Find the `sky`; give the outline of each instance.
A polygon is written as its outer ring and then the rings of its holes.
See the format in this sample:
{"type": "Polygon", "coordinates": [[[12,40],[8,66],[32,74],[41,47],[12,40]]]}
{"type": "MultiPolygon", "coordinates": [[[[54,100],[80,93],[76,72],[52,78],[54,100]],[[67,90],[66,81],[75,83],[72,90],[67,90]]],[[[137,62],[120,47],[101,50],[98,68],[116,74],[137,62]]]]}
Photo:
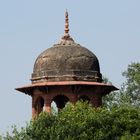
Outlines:
{"type": "Polygon", "coordinates": [[[140,0],[134,0],[88,0],[84,1],[80,0],[41,0],[0,0],[0,72],[0,133],[4,133],[10,129],[11,125],[24,126],[31,118],[31,97],[19,92],[14,89],[29,84],[32,72],[34,63],[38,55],[43,51],[57,43],[64,34],[64,18],[65,10],[68,9],[69,14],[70,34],[76,42],[92,51],[98,58],[100,63],[101,73],[108,78],[118,89],[125,80],[122,76],[122,72],[126,70],[128,65],[133,62],[140,62],[140,0]]]}

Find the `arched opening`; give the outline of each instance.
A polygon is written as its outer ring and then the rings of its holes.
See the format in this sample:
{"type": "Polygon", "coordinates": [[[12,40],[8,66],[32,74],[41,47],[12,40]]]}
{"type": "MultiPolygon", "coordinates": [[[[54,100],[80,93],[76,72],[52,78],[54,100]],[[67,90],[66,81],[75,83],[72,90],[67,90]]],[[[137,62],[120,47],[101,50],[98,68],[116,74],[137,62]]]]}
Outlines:
{"type": "Polygon", "coordinates": [[[84,102],[88,102],[89,103],[90,102],[90,98],[87,96],[85,95],[83,95],[79,97],[79,100],[84,102]]]}
{"type": "Polygon", "coordinates": [[[42,97],[38,97],[37,101],[36,99],[35,107],[36,113],[39,114],[43,111],[45,110],[44,101],[44,99],[42,97]]]}
{"type": "Polygon", "coordinates": [[[58,95],[54,97],[52,101],[52,105],[51,103],[52,109],[53,107],[56,112],[57,112],[63,108],[64,108],[66,104],[69,100],[69,98],[63,95],[58,95]]]}

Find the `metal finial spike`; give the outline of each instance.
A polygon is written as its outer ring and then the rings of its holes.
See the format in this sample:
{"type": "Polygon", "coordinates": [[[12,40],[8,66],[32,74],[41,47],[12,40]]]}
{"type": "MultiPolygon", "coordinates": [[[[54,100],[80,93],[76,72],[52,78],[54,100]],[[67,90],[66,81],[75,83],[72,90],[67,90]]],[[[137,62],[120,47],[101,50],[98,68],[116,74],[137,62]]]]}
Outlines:
{"type": "Polygon", "coordinates": [[[66,8],[65,17],[65,31],[64,35],[65,37],[69,37],[69,25],[68,12],[66,8]]]}

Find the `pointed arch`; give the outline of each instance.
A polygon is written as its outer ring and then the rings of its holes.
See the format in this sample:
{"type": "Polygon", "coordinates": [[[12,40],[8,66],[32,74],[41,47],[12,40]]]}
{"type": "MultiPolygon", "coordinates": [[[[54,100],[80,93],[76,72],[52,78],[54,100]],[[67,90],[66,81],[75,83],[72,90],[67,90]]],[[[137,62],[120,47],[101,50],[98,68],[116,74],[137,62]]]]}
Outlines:
{"type": "Polygon", "coordinates": [[[58,111],[63,108],[64,108],[66,104],[69,100],[69,98],[67,96],[63,95],[56,95],[52,100],[53,103],[54,101],[58,109],[58,111]]]}

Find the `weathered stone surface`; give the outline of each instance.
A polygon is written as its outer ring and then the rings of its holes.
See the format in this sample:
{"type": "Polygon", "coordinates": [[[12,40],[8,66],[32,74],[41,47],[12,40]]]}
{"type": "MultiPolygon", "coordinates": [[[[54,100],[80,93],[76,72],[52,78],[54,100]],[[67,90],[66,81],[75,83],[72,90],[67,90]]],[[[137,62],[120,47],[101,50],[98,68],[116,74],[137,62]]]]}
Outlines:
{"type": "Polygon", "coordinates": [[[101,81],[102,79],[102,75],[101,77],[99,63],[97,58],[92,52],[76,43],[72,40],[64,40],[62,39],[60,43],[55,45],[52,47],[46,50],[38,56],[34,65],[34,68],[32,76],[32,80],[33,84],[35,82],[52,81],[56,81],[75,80],[94,81],[101,81]]]}

